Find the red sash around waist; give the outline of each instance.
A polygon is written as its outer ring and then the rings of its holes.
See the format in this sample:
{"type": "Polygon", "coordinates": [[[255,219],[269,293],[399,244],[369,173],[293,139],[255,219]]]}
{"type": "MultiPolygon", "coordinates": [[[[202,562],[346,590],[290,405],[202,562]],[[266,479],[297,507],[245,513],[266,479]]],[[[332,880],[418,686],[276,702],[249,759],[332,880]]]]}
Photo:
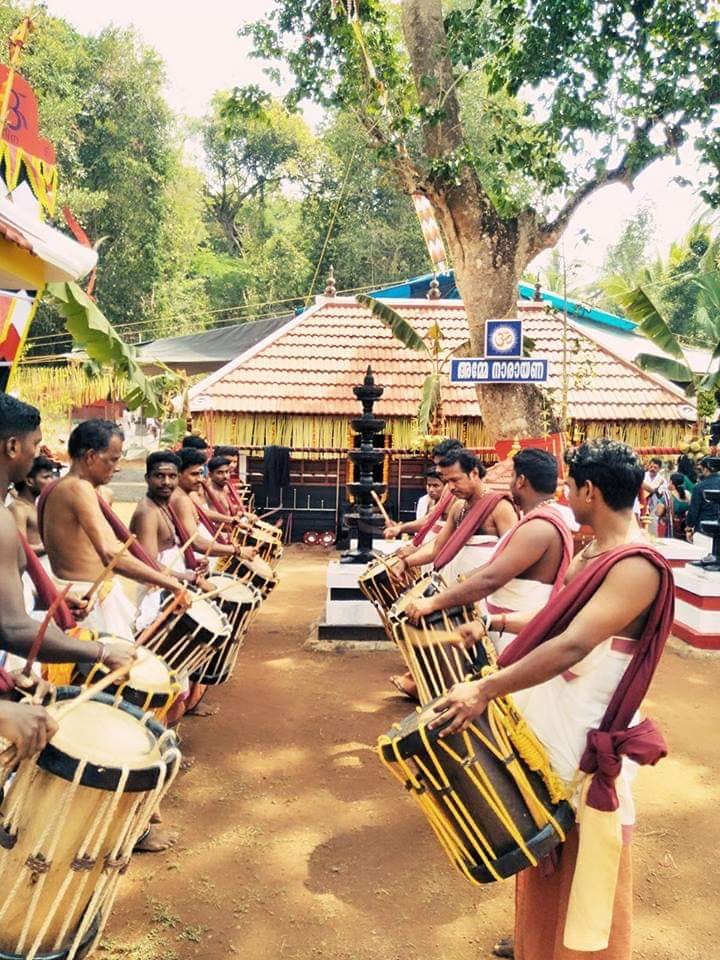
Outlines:
{"type": "Polygon", "coordinates": [[[649,718],[636,725],[630,725],[648,689],[661,655],[674,618],[674,593],[672,571],[666,560],[648,544],[639,542],[619,546],[598,557],[571,581],[517,636],[500,655],[497,665],[505,667],[517,662],[541,644],[561,634],[598,589],[613,566],[625,558],[643,556],[659,570],[661,579],[656,598],[629,664],[612,697],[599,727],[589,731],[579,767],[584,773],[595,774],[587,796],[587,803],[596,809],[610,811],[618,808],[615,780],[620,771],[623,754],[641,764],[654,764],[667,754],[667,747],[660,731],[649,718]]]}

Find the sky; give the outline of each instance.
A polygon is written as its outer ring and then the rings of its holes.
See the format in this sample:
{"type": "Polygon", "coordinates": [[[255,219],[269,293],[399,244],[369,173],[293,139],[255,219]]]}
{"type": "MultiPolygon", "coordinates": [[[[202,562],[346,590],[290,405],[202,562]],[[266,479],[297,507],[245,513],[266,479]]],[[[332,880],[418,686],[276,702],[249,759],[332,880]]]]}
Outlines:
{"type": "MultiPolygon", "coordinates": [[[[66,19],[83,33],[97,33],[110,23],[120,26],[133,26],[144,41],[157,50],[166,63],[167,76],[166,97],[175,112],[195,117],[205,114],[214,91],[248,83],[266,84],[261,63],[249,58],[250,43],[236,34],[242,22],[258,19],[272,7],[272,0],[204,0],[200,3],[179,0],[46,0],[49,13],[66,19]]],[[[652,206],[656,224],[655,241],[658,253],[666,251],[672,241],[681,237],[701,210],[699,198],[669,181],[679,174],[692,179],[694,165],[690,151],[683,151],[679,167],[672,158],[656,163],[639,178],[632,193],[620,184],[605,188],[584,203],[574,217],[564,237],[564,252],[573,284],[589,281],[602,264],[608,246],[620,235],[624,222],[646,203],[652,206]],[[579,239],[584,230],[592,238],[586,244],[579,239]]],[[[311,108],[306,114],[309,123],[315,124],[319,117],[317,108],[311,108]]]]}

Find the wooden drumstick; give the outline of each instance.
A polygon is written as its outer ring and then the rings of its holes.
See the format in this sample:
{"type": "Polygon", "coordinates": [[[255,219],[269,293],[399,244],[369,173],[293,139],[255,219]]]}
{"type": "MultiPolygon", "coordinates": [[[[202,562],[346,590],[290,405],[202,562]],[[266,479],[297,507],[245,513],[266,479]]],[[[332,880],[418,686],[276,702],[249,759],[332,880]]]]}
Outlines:
{"type": "Polygon", "coordinates": [[[118,667],[90,686],[86,687],[77,697],[66,701],[62,701],[60,705],[50,704],[47,710],[55,715],[57,719],[63,719],[81,705],[93,699],[95,695],[101,692],[121,678],[128,675],[129,667],[118,667]]]}
{"type": "Polygon", "coordinates": [[[165,566],[161,571],[163,575],[169,575],[172,571],[173,565],[176,561],[178,559],[183,557],[187,548],[190,547],[196,537],[197,531],[194,532],[179,549],[178,557],[165,566]]]}
{"type": "Polygon", "coordinates": [[[141,646],[151,639],[164,622],[170,618],[183,604],[182,598],[186,593],[185,589],[179,594],[175,594],[172,600],[168,605],[166,609],[160,611],[156,619],[143,630],[135,639],[135,645],[141,646]]]}
{"type": "Polygon", "coordinates": [[[131,534],[111,561],[105,567],[102,572],[84,595],[83,598],[89,603],[95,594],[112,573],[122,556],[137,539],[135,534],[131,534]]]}
{"type": "Polygon", "coordinates": [[[65,599],[73,584],[67,584],[62,591],[58,593],[52,602],[41,623],[34,641],[28,654],[25,665],[22,671],[23,676],[30,677],[32,668],[38,656],[50,622],[59,606],[65,599]]]}
{"type": "Polygon", "coordinates": [[[382,502],[376,492],[372,489],[371,495],[377,506],[387,525],[390,525],[394,523],[391,519],[386,510],[382,502]]]}
{"type": "Polygon", "coordinates": [[[218,595],[223,593],[236,585],[235,582],[224,585],[206,593],[200,593],[193,595],[189,605],[191,606],[195,603],[201,600],[208,600],[212,599],[218,595]]]}

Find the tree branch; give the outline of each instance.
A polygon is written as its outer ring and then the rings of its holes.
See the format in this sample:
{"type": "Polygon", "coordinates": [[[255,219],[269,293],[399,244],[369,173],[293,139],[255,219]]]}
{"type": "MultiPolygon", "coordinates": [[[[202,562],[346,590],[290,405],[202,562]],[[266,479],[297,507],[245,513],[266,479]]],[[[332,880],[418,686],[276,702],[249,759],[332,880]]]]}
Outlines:
{"type": "Polygon", "coordinates": [[[631,191],[637,177],[656,160],[671,153],[675,146],[673,139],[668,139],[663,149],[659,153],[656,149],[643,161],[631,164],[631,148],[646,138],[651,128],[658,118],[648,118],[637,127],[623,157],[617,166],[596,175],[578,188],[551,222],[539,225],[537,230],[538,252],[556,244],[572,216],[583,202],[597,190],[612,183],[624,183],[631,191]]]}

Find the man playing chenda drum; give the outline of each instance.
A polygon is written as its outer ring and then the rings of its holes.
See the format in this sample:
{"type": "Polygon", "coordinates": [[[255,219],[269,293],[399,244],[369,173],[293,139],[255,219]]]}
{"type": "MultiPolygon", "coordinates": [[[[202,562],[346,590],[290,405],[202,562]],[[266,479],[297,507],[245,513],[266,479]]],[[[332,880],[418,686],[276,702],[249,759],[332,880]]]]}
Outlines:
{"type": "MultiPolygon", "coordinates": [[[[525,448],[515,455],[510,490],[514,502],[523,516],[503,538],[489,561],[462,581],[431,597],[419,597],[405,609],[411,622],[440,610],[460,605],[469,605],[485,599],[489,613],[510,613],[526,610],[536,611],[561,587],[572,555],[572,536],[562,516],[554,507],[558,476],[558,466],[554,455],[541,449],[525,448]]],[[[499,653],[514,638],[508,631],[503,630],[492,638],[499,653]]],[[[479,623],[474,625],[478,641],[484,626],[479,623]]]]}
{"type": "Polygon", "coordinates": [[[648,719],[640,722],[637,711],[657,666],[673,617],[672,572],[663,558],[641,536],[633,517],[633,505],[643,479],[643,464],[628,446],[607,440],[581,445],[569,454],[569,502],[578,521],[592,526],[596,538],[572,561],[564,588],[538,613],[507,614],[507,628],[518,635],[499,657],[499,670],[480,679],[455,685],[437,704],[435,726],[443,726],[441,736],[463,730],[484,712],[490,699],[510,694],[529,725],[546,748],[551,765],[566,784],[580,824],[567,837],[554,873],[540,866],[525,870],[517,878],[515,957],[519,960],[579,960],[590,955],[598,960],[630,960],[632,899],[630,839],[634,815],[629,758],[640,763],[655,763],[667,752],[661,734],[648,719]]]}
{"type": "MultiPolygon", "coordinates": [[[[25,569],[26,561],[14,520],[4,504],[10,483],[21,482],[28,475],[41,437],[39,413],[37,409],[6,394],[0,392],[0,736],[9,741],[15,749],[15,760],[40,751],[56,729],[55,721],[40,706],[13,703],[5,699],[15,686],[25,687],[27,682],[11,672],[11,667],[20,666],[30,651],[37,635],[38,623],[26,613],[21,584],[21,575],[25,569]],[[15,658],[14,665],[7,661],[8,654],[15,658]]],[[[100,661],[113,668],[131,665],[135,655],[126,644],[105,644],[101,642],[77,640],[65,634],[50,621],[39,655],[42,661],[48,663],[92,663],[100,661]]]]}
{"type": "Polygon", "coordinates": [[[490,555],[488,551],[517,522],[517,515],[509,497],[487,491],[481,482],[486,470],[473,454],[466,450],[451,450],[439,460],[439,469],[449,491],[458,501],[451,507],[444,527],[433,541],[398,559],[394,567],[396,573],[401,574],[405,569],[433,563],[442,573],[448,584],[454,583],[459,575],[481,566],[490,555]]]}
{"type": "MultiPolygon", "coordinates": [[[[41,533],[55,577],[60,581],[80,582],[84,588],[88,588],[121,551],[121,545],[105,515],[96,488],[110,482],[122,455],[123,434],[112,421],[88,420],[76,427],[69,436],[68,449],[71,460],[70,470],[62,479],[44,489],[38,505],[38,519],[41,533]]],[[[85,623],[105,633],[113,633],[132,638],[135,608],[117,578],[112,578],[102,588],[98,602],[85,623]]],[[[177,594],[182,594],[183,586],[177,578],[163,573],[125,552],[117,560],[115,569],[119,574],[144,585],[161,587],[177,594]]]]}

